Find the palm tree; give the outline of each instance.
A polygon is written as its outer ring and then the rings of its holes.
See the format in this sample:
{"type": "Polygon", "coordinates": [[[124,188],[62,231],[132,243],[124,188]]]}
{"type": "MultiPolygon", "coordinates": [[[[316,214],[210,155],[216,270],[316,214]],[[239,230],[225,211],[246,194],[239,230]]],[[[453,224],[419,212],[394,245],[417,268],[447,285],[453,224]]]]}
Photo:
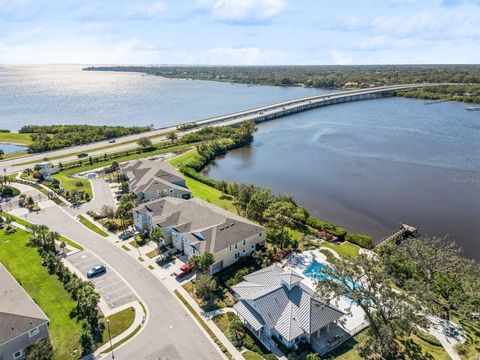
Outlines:
{"type": "Polygon", "coordinates": [[[72,277],[65,287],[67,291],[69,291],[72,295],[72,296],[75,301],[78,297],[78,294],[83,284],[82,280],[75,274],[73,274],[72,277]]]}
{"type": "Polygon", "coordinates": [[[5,150],[0,149],[0,159],[3,159],[4,151],[5,150]]]}
{"type": "Polygon", "coordinates": [[[173,144],[178,137],[175,131],[171,131],[166,134],[166,138],[170,140],[171,140],[172,144],[173,144]]]}
{"type": "Polygon", "coordinates": [[[60,244],[60,249],[62,250],[62,254],[66,254],[65,253],[66,244],[63,240],[60,244]]]}
{"type": "Polygon", "coordinates": [[[156,243],[157,245],[157,253],[160,254],[161,254],[161,249],[162,241],[164,237],[164,233],[162,229],[160,227],[156,226],[153,226],[151,230],[149,235],[150,239],[156,243]]]}

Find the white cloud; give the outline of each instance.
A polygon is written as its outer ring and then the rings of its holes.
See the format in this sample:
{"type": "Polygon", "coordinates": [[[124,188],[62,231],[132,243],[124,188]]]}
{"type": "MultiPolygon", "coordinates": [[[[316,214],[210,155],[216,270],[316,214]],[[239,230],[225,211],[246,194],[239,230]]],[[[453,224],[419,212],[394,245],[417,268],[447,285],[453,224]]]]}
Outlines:
{"type": "Polygon", "coordinates": [[[164,12],[166,7],[164,1],[158,1],[147,5],[143,4],[138,4],[128,8],[125,14],[126,18],[133,19],[152,19],[157,17],[164,12]]]}
{"type": "Polygon", "coordinates": [[[221,65],[233,65],[237,64],[250,65],[273,64],[280,64],[285,61],[285,57],[283,53],[278,51],[265,51],[255,47],[240,47],[236,48],[232,47],[219,47],[201,51],[198,57],[196,57],[195,62],[200,64],[221,65]]]}
{"type": "Polygon", "coordinates": [[[334,49],[329,52],[331,63],[334,65],[347,65],[352,63],[352,59],[350,55],[348,53],[339,51],[334,49]]]}
{"type": "Polygon", "coordinates": [[[287,0],[197,0],[197,4],[198,8],[209,13],[214,20],[234,24],[261,24],[270,22],[274,18],[278,16],[285,8],[287,4],[287,0]]]}

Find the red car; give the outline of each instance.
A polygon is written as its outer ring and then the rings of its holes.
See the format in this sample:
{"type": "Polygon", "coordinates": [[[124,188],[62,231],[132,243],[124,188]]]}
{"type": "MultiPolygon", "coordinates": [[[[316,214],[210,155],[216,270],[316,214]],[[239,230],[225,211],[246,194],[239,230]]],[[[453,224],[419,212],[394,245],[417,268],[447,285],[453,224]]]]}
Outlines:
{"type": "Polygon", "coordinates": [[[190,273],[193,269],[186,263],[187,264],[182,265],[180,269],[182,272],[175,275],[176,279],[181,278],[185,276],[190,273]]]}

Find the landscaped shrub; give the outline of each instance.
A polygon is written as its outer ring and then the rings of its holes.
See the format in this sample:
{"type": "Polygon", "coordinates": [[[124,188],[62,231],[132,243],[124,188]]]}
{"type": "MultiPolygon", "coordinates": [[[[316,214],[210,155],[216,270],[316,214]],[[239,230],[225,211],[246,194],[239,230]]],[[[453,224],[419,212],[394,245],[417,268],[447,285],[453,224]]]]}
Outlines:
{"type": "Polygon", "coordinates": [[[432,335],[420,330],[416,330],[415,333],[415,335],[419,338],[432,345],[437,346],[442,346],[442,345],[438,339],[432,335]]]}
{"type": "Polygon", "coordinates": [[[335,224],[328,222],[322,221],[318,219],[311,216],[309,216],[306,221],[306,225],[307,225],[314,228],[318,230],[324,230],[329,232],[338,237],[344,237],[347,233],[345,229],[335,224]]]}
{"type": "Polygon", "coordinates": [[[364,248],[368,249],[372,248],[373,244],[373,241],[371,236],[361,234],[353,233],[349,233],[345,236],[345,240],[364,248]]]}

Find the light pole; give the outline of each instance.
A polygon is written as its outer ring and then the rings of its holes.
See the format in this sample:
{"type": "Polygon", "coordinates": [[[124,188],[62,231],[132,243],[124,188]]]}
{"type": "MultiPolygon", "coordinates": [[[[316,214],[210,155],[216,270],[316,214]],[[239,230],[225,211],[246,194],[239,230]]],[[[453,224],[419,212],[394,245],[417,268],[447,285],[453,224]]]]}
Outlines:
{"type": "Polygon", "coordinates": [[[108,318],[107,319],[107,325],[109,337],[110,346],[111,348],[112,359],[114,359],[113,347],[112,344],[110,328],[110,322],[108,318]]]}

